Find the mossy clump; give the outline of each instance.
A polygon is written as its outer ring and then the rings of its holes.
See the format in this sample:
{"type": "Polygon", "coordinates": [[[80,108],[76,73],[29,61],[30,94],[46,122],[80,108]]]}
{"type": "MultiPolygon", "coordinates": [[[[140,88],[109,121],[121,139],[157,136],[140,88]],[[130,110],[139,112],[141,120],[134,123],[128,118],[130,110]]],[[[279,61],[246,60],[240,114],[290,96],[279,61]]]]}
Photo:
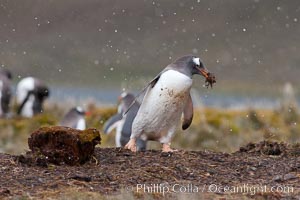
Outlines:
{"type": "Polygon", "coordinates": [[[54,126],[50,127],[43,127],[33,132],[28,140],[29,147],[34,154],[39,155],[41,154],[44,155],[46,160],[52,163],[57,164],[63,164],[65,163],[71,165],[80,164],[84,163],[90,159],[94,152],[95,146],[100,143],[101,139],[99,131],[95,129],[89,129],[82,131],[66,127],[58,126],[54,126]]]}
{"type": "Polygon", "coordinates": [[[85,130],[84,130],[79,133],[78,135],[80,139],[80,142],[83,143],[87,143],[95,140],[95,138],[99,138],[100,139],[98,143],[96,144],[100,144],[101,140],[100,136],[99,131],[95,130],[97,129],[90,128],[85,130]]]}

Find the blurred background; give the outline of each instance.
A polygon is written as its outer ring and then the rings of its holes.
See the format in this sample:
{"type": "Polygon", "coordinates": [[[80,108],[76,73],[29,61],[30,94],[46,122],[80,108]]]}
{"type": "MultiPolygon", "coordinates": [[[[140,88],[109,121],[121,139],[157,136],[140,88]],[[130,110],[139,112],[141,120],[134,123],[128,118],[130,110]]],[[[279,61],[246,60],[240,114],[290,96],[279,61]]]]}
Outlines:
{"type": "MultiPolygon", "coordinates": [[[[64,102],[69,106],[83,103],[87,107],[92,103],[98,106],[114,106],[117,102],[117,98],[122,90],[137,92],[167,65],[182,55],[194,54],[200,57],[208,69],[216,75],[217,83],[213,89],[204,88],[204,79],[199,76],[194,76],[194,103],[206,115],[198,117],[209,136],[202,134],[203,138],[191,148],[207,148],[231,151],[235,149],[241,144],[255,139],[272,138],[282,139],[282,133],[294,135],[284,136],[286,141],[297,141],[300,135],[298,111],[300,80],[300,51],[300,2],[296,0],[283,1],[275,0],[190,0],[186,1],[172,0],[159,1],[141,0],[84,0],[48,0],[29,0],[22,2],[15,0],[0,0],[0,66],[12,70],[14,86],[21,79],[27,76],[39,77],[47,83],[51,91],[50,102],[58,107],[64,102]],[[232,134],[224,148],[218,148],[220,137],[227,133],[232,134]],[[247,139],[239,139],[237,135],[251,133],[247,139]]],[[[60,115],[54,113],[53,116],[37,119],[50,124],[55,124],[60,115]]],[[[90,125],[101,127],[98,123],[107,118],[98,116],[90,125]]],[[[18,127],[30,122],[26,119],[22,119],[18,127]]],[[[36,123],[27,132],[42,124],[36,123]]],[[[179,147],[189,146],[178,142],[179,147]]],[[[10,132],[16,133],[15,129],[11,128],[10,132]]],[[[61,109],[60,114],[65,112],[61,109]]]]}

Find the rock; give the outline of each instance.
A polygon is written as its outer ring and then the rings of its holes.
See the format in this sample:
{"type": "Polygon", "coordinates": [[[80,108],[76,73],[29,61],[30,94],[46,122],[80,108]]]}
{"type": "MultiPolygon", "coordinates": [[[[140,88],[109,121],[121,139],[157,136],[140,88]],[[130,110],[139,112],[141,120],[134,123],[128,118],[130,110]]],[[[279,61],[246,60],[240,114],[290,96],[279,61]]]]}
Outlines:
{"type": "Polygon", "coordinates": [[[299,178],[295,175],[291,173],[283,175],[277,175],[274,177],[273,177],[272,181],[278,182],[282,181],[286,181],[294,179],[295,179],[299,178]]]}
{"type": "Polygon", "coordinates": [[[282,181],[282,176],[281,175],[277,175],[273,177],[272,180],[273,181],[278,182],[282,181]]]}
{"type": "Polygon", "coordinates": [[[81,175],[80,174],[76,174],[76,175],[70,177],[70,179],[78,180],[79,181],[89,182],[93,179],[89,176],[81,175]]]}
{"type": "Polygon", "coordinates": [[[101,139],[99,131],[95,129],[87,129],[83,131],[66,127],[58,126],[51,127],[43,127],[33,132],[28,140],[29,147],[34,154],[40,159],[42,155],[49,162],[56,164],[61,164],[65,163],[71,165],[78,164],[82,164],[89,160],[93,154],[96,145],[100,143],[101,139]]]}
{"type": "Polygon", "coordinates": [[[164,157],[171,157],[173,154],[173,152],[161,152],[161,155],[159,156],[164,157]]]}
{"type": "Polygon", "coordinates": [[[258,169],[255,167],[251,167],[249,168],[253,171],[256,171],[258,169]]]}
{"type": "Polygon", "coordinates": [[[290,173],[289,174],[285,174],[283,178],[284,181],[295,179],[299,178],[295,175],[290,173]]]}

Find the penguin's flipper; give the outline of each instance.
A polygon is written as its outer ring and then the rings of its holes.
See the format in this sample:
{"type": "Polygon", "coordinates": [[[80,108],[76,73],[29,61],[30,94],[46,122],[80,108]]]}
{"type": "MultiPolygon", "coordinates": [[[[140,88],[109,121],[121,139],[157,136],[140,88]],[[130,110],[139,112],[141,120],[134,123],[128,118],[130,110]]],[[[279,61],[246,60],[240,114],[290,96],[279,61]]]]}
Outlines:
{"type": "Polygon", "coordinates": [[[192,99],[190,94],[189,92],[188,97],[185,104],[183,112],[183,120],[182,129],[185,130],[191,125],[193,117],[193,104],[192,99]]]}
{"type": "Polygon", "coordinates": [[[107,134],[111,132],[114,128],[116,128],[121,121],[123,117],[121,113],[118,113],[114,115],[110,118],[109,119],[105,124],[104,127],[104,133],[107,134]]]}

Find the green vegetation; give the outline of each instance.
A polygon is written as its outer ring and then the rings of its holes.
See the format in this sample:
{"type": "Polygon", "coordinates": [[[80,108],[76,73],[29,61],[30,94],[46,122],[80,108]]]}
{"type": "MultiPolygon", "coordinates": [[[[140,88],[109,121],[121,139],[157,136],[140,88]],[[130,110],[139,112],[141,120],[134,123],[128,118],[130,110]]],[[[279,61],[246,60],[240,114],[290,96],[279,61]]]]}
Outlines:
{"type": "MultiPolygon", "coordinates": [[[[189,130],[182,132],[179,127],[172,144],[174,148],[190,150],[201,150],[206,149],[210,150],[230,152],[235,151],[241,146],[251,142],[256,142],[262,140],[276,140],[294,143],[300,141],[300,117],[296,107],[292,109],[283,107],[275,110],[235,110],[208,108],[201,110],[196,108],[193,122],[189,130]]],[[[56,125],[62,117],[64,109],[60,108],[56,105],[52,105],[47,107],[44,113],[29,119],[17,117],[10,119],[0,119],[0,150],[3,152],[19,154],[28,149],[27,140],[31,132],[42,126],[47,126],[56,125]]],[[[87,118],[87,127],[92,128],[96,128],[101,131],[106,120],[116,112],[116,108],[112,107],[97,107],[93,104],[89,104],[88,109],[91,114],[87,118]]],[[[114,133],[109,135],[101,134],[102,139],[101,144],[102,147],[114,147],[114,133]]],[[[156,142],[149,142],[149,148],[160,148],[160,145],[156,142]]]]}

